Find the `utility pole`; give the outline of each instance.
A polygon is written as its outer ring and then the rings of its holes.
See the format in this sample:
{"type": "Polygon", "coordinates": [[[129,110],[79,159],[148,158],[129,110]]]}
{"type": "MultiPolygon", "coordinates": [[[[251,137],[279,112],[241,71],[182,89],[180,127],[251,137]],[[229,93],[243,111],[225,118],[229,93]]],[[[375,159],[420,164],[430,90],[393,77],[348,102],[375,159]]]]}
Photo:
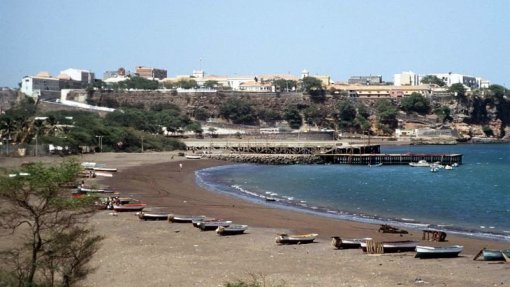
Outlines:
{"type": "Polygon", "coordinates": [[[143,154],[144,150],[144,137],[142,134],[141,139],[141,151],[143,154]]]}
{"type": "Polygon", "coordinates": [[[96,139],[97,137],[99,142],[100,147],[100,151],[102,154],[103,150],[103,146],[102,144],[103,142],[103,137],[105,136],[100,136],[96,135],[96,139]]]}

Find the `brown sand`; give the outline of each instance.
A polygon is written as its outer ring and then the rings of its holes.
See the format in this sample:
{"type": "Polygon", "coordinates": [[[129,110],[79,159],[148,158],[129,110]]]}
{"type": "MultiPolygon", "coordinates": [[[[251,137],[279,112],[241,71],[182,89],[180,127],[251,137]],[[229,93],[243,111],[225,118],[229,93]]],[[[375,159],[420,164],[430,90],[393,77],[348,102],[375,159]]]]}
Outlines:
{"type": "Polygon", "coordinates": [[[378,256],[365,255],[359,250],[335,250],[329,243],[329,236],[338,235],[345,238],[364,237],[400,240],[421,238],[421,231],[411,231],[409,235],[400,236],[377,233],[378,226],[338,220],[274,208],[269,205],[258,205],[246,202],[233,197],[204,190],[195,184],[193,170],[226,163],[208,160],[187,160],[169,153],[148,153],[144,154],[100,154],[83,156],[80,160],[100,162],[121,169],[112,178],[101,180],[89,180],[89,184],[107,184],[125,196],[135,197],[147,203],[150,210],[181,214],[201,214],[249,225],[248,234],[221,238],[213,232],[201,232],[190,224],[171,224],[167,222],[145,222],[128,213],[121,213],[113,217],[110,211],[103,211],[94,217],[93,224],[97,232],[106,236],[101,249],[92,261],[97,271],[87,278],[85,286],[221,286],[227,281],[250,278],[251,273],[265,278],[266,282],[279,283],[283,282],[288,286],[506,286],[510,280],[510,264],[496,264],[472,260],[473,255],[483,247],[504,248],[509,244],[448,235],[449,244],[460,244],[466,247],[460,258],[420,260],[413,258],[414,253],[386,254],[378,256]],[[317,243],[291,246],[279,246],[274,243],[275,234],[284,232],[301,233],[315,232],[321,234],[317,243]],[[183,163],[183,170],[179,171],[178,163],[183,163]]]}

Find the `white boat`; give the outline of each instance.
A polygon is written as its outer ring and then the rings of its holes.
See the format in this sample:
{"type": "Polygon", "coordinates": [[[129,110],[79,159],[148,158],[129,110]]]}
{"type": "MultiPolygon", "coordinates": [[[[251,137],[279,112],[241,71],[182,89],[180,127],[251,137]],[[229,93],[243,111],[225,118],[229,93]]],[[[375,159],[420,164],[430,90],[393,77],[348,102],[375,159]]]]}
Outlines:
{"type": "Polygon", "coordinates": [[[437,247],[427,246],[416,246],[416,256],[414,257],[421,258],[438,258],[453,257],[457,257],[459,253],[463,251],[463,246],[459,245],[454,245],[450,246],[437,247]]]}
{"type": "Polygon", "coordinates": [[[206,216],[202,215],[177,215],[171,214],[168,216],[168,220],[173,223],[191,223],[195,220],[202,220],[206,218],[206,216]]]}
{"type": "Polygon", "coordinates": [[[279,234],[276,238],[276,243],[281,244],[297,244],[312,243],[318,236],[318,234],[314,233],[310,234],[294,235],[283,234],[279,234]]]}
{"type": "Polygon", "coordinates": [[[232,223],[232,221],[226,220],[214,220],[212,221],[203,221],[198,223],[198,226],[202,231],[215,230],[219,227],[221,226],[226,227],[230,226],[232,223]]]}
{"type": "Polygon", "coordinates": [[[453,170],[453,167],[449,165],[446,165],[445,168],[445,170],[453,170]]]}
{"type": "MultiPolygon", "coordinates": [[[[384,252],[387,253],[394,252],[413,251],[415,250],[418,242],[416,241],[406,240],[404,241],[387,241],[379,242],[383,247],[384,252]]],[[[364,252],[368,251],[367,250],[367,241],[365,241],[360,243],[360,245],[364,252]]]]}
{"type": "Polygon", "coordinates": [[[106,177],[113,177],[113,174],[109,172],[97,171],[92,172],[94,173],[94,178],[95,176],[106,177]]]}
{"type": "Polygon", "coordinates": [[[91,169],[95,171],[110,172],[117,172],[117,168],[113,168],[101,167],[94,167],[91,169]]]}
{"type": "Polygon", "coordinates": [[[111,190],[101,189],[87,188],[83,187],[79,187],[78,190],[79,192],[86,193],[113,193],[113,191],[111,190]]]}
{"type": "Polygon", "coordinates": [[[413,167],[428,167],[431,165],[425,160],[420,160],[417,162],[410,162],[409,165],[413,167]]]}
{"type": "Polygon", "coordinates": [[[192,159],[196,160],[197,159],[201,159],[202,157],[198,155],[185,155],[185,158],[188,159],[192,159]]]}
{"type": "Polygon", "coordinates": [[[114,205],[113,206],[113,210],[118,212],[137,211],[142,211],[146,206],[146,204],[140,203],[135,203],[133,204],[114,205]]]}
{"type": "Polygon", "coordinates": [[[247,230],[248,226],[249,225],[232,224],[228,226],[220,226],[216,229],[216,233],[223,236],[226,235],[236,235],[244,233],[247,230]]]}
{"type": "Polygon", "coordinates": [[[151,220],[155,221],[160,220],[168,220],[169,213],[154,213],[140,212],[138,215],[139,219],[147,221],[147,220],[151,220]]]}
{"type": "Polygon", "coordinates": [[[368,238],[350,239],[343,239],[337,236],[333,236],[331,242],[332,246],[338,249],[349,249],[360,248],[361,246],[361,242],[364,242],[368,240],[372,240],[372,238],[368,238]]]}

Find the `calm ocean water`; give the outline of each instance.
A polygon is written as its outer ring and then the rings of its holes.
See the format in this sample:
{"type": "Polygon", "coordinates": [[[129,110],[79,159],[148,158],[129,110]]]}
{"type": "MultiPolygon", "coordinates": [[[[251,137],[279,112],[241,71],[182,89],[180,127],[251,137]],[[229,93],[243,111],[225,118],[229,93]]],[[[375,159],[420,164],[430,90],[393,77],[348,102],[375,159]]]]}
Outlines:
{"type": "Polygon", "coordinates": [[[422,168],[406,166],[384,166],[378,167],[339,165],[305,165],[273,166],[246,164],[215,167],[197,171],[197,182],[209,189],[227,193],[264,204],[308,212],[319,213],[326,216],[365,222],[390,223],[409,228],[422,228],[427,226],[462,234],[510,241],[510,144],[484,145],[424,146],[382,147],[382,153],[463,153],[463,164],[451,170],[442,170],[433,174],[429,168],[422,168]],[[278,202],[265,202],[264,196],[276,197],[278,202]]]}

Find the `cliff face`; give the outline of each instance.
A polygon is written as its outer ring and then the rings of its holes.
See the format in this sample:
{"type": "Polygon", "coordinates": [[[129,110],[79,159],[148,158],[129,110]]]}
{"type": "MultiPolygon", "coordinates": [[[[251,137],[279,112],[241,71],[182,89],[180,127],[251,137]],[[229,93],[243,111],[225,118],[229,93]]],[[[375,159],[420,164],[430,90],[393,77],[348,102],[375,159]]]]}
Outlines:
{"type": "MultiPolygon", "coordinates": [[[[287,106],[294,105],[302,110],[314,105],[318,107],[325,118],[332,122],[336,118],[337,104],[345,98],[334,96],[327,96],[325,101],[320,104],[315,104],[311,101],[309,96],[299,93],[251,93],[229,92],[207,93],[184,93],[152,91],[154,92],[142,91],[138,92],[111,92],[103,93],[95,92],[93,96],[88,99],[90,103],[117,108],[129,106],[142,107],[149,107],[157,105],[173,104],[179,107],[182,111],[191,116],[195,115],[198,110],[205,110],[210,117],[219,117],[222,104],[230,97],[240,98],[250,103],[256,111],[273,110],[283,116],[283,111],[287,106]]],[[[450,108],[450,114],[453,119],[451,126],[458,129],[460,133],[466,137],[476,136],[480,137],[491,136],[500,138],[506,135],[505,129],[510,124],[510,102],[504,98],[488,98],[478,97],[458,98],[452,96],[448,97],[431,97],[431,107],[446,106],[450,108]]],[[[375,127],[375,111],[374,107],[379,99],[370,99],[350,98],[356,104],[363,104],[368,107],[368,111],[372,114],[371,119],[375,127]]],[[[428,125],[442,125],[435,117],[429,116],[428,125]]],[[[404,122],[410,118],[402,113],[398,116],[404,122]]],[[[395,105],[399,105],[400,99],[391,99],[395,105]]]]}

